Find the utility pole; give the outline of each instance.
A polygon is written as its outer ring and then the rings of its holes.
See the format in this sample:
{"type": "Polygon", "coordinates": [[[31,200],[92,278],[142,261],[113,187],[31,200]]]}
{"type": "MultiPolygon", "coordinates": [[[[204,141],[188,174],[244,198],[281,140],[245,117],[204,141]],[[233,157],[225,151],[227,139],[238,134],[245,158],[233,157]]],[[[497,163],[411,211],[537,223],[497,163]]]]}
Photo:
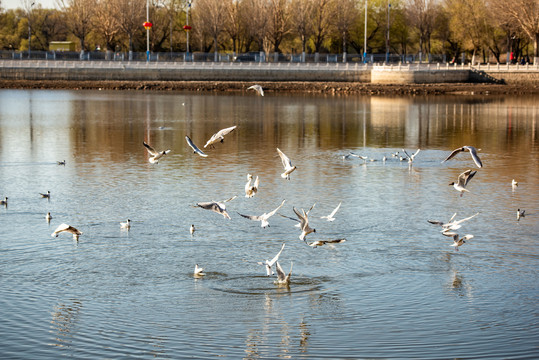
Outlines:
{"type": "Polygon", "coordinates": [[[363,60],[365,64],[368,62],[367,59],[367,14],[368,4],[368,0],[365,0],[365,21],[364,40],[364,49],[363,60]]]}

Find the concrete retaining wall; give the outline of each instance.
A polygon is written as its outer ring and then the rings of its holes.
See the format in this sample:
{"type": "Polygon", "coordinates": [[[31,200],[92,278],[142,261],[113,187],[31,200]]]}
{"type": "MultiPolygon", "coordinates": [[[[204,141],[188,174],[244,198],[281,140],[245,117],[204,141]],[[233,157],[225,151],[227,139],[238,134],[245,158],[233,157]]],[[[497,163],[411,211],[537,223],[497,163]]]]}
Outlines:
{"type": "Polygon", "coordinates": [[[378,84],[416,84],[439,83],[464,83],[469,81],[469,70],[381,70],[373,69],[371,75],[371,82],[378,84]]]}

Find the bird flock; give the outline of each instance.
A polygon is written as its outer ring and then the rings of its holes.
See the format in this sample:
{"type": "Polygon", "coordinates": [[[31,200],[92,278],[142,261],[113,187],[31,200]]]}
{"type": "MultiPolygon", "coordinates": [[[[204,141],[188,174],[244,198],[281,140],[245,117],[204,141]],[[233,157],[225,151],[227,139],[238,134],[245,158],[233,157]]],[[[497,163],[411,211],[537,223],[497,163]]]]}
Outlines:
{"type": "MultiPolygon", "coordinates": [[[[311,234],[316,233],[316,229],[310,224],[309,215],[316,204],[314,204],[307,210],[291,207],[296,217],[290,217],[277,212],[285,205],[286,200],[284,198],[273,210],[265,212],[259,215],[249,215],[235,212],[242,217],[254,221],[258,221],[263,229],[270,227],[269,219],[276,214],[295,222],[300,231],[298,238],[311,248],[344,243],[346,238],[332,239],[320,239],[309,242],[306,238],[311,234]]],[[[429,223],[440,226],[442,235],[452,239],[452,246],[457,252],[461,246],[475,236],[468,234],[461,237],[456,231],[460,229],[465,222],[479,215],[478,213],[459,220],[455,220],[456,212],[448,221],[428,220],[429,223]]],[[[273,283],[279,286],[290,286],[293,264],[291,260],[289,273],[286,274],[279,263],[279,259],[285,247],[285,243],[283,243],[276,255],[270,259],[256,263],[265,267],[266,276],[273,276],[277,272],[277,278],[273,283]]],[[[197,202],[193,207],[211,211],[221,215],[227,220],[232,219],[225,205],[238,197],[235,195],[227,199],[218,201],[197,202]]],[[[455,181],[450,183],[462,198],[464,193],[470,192],[467,187],[471,179],[477,174],[477,170],[468,169],[461,173],[455,181]]],[[[447,162],[462,152],[468,152],[477,168],[482,168],[483,164],[478,154],[480,150],[472,146],[463,146],[452,151],[441,163],[447,162]]],[[[281,161],[283,172],[280,176],[287,182],[292,179],[292,173],[298,169],[287,155],[277,147],[276,151],[281,161]]],[[[205,149],[214,149],[217,144],[224,142],[225,136],[236,130],[237,124],[220,130],[213,134],[203,147],[205,149]]],[[[148,162],[157,166],[171,150],[157,150],[144,140],[142,144],[149,154],[148,162]]],[[[259,192],[260,180],[259,175],[254,178],[252,174],[247,174],[247,181],[244,188],[246,199],[252,198],[259,192]]],[[[70,233],[77,242],[83,233],[73,226],[61,223],[50,236],[57,237],[62,233],[70,233]]],[[[397,152],[390,155],[395,158],[412,164],[420,152],[420,149],[410,155],[406,150],[402,148],[402,156],[397,152]]],[[[185,138],[188,146],[192,149],[193,153],[203,158],[210,156],[203,151],[186,134],[185,138]]],[[[318,217],[330,222],[336,221],[336,216],[343,202],[339,203],[328,215],[318,217]]],[[[343,160],[353,158],[359,158],[365,162],[377,160],[350,152],[342,156],[343,160]]],[[[203,278],[206,274],[203,268],[196,263],[193,274],[195,278],[203,278]]],[[[128,232],[131,228],[131,220],[127,218],[126,222],[120,222],[120,229],[128,232]]],[[[260,96],[264,96],[263,89],[258,85],[253,85],[247,89],[256,91],[260,96]]],[[[525,210],[517,209],[517,221],[525,216],[525,210]]],[[[52,193],[48,192],[39,194],[43,198],[50,199],[52,193]]],[[[0,204],[7,208],[8,204],[8,198],[6,195],[0,204]]],[[[194,223],[188,228],[192,237],[196,230],[194,223]]],[[[517,188],[518,182],[513,179],[512,184],[513,192],[517,188]]],[[[52,216],[49,211],[45,217],[49,224],[52,216]]],[[[66,166],[66,160],[56,162],[59,165],[66,166]]],[[[383,156],[382,161],[387,161],[387,157],[383,156]]]]}

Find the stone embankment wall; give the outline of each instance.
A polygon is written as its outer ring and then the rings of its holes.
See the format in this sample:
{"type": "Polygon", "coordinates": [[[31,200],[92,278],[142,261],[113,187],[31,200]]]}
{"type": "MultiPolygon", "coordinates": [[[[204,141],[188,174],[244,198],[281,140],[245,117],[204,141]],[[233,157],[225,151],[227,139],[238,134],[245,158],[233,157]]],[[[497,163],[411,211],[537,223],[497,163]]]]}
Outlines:
{"type": "Polygon", "coordinates": [[[22,61],[0,60],[0,80],[7,80],[116,81],[193,81],[300,82],[349,82],[371,84],[425,84],[448,83],[496,83],[512,85],[539,86],[539,66],[523,66],[499,67],[495,66],[469,67],[441,65],[374,66],[359,64],[334,64],[262,63],[237,64],[233,63],[159,63],[92,61],[22,61]]]}

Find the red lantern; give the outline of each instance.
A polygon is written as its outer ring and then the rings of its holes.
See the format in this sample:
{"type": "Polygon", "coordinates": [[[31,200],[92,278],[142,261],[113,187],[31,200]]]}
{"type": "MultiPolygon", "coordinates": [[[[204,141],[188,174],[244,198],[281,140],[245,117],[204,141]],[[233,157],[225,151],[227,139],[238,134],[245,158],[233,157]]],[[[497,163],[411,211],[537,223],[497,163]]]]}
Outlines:
{"type": "Polygon", "coordinates": [[[146,22],[143,23],[143,25],[146,30],[150,30],[153,25],[151,22],[146,21],[146,22]]]}
{"type": "Polygon", "coordinates": [[[189,25],[185,25],[184,24],[183,29],[188,32],[189,31],[193,28],[189,25]]]}

